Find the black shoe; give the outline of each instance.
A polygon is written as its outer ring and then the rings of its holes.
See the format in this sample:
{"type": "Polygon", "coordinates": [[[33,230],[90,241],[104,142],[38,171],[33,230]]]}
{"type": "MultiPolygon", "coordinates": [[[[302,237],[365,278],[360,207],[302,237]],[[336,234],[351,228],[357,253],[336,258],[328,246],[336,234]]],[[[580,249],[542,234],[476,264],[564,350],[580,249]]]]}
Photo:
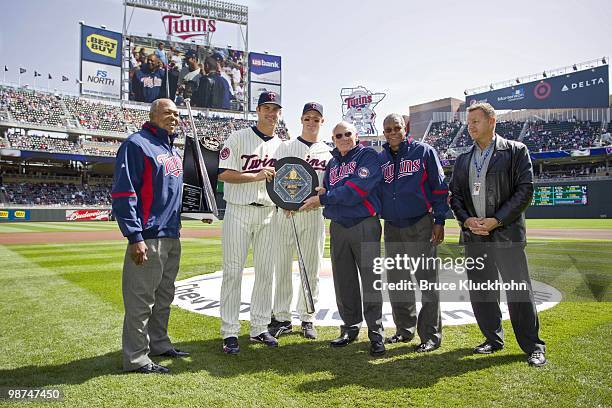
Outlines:
{"type": "Polygon", "coordinates": [[[441,344],[437,344],[430,340],[426,342],[422,343],[415,347],[415,351],[419,353],[431,352],[439,348],[441,344]]]}
{"type": "Polygon", "coordinates": [[[270,333],[266,331],[256,336],[251,336],[250,339],[251,341],[256,342],[262,343],[270,347],[278,347],[278,342],[275,337],[273,337],[270,333]]]}
{"type": "Polygon", "coordinates": [[[330,344],[331,347],[343,347],[353,342],[357,339],[357,334],[352,335],[347,332],[343,332],[339,337],[331,341],[330,344]]]}
{"type": "Polygon", "coordinates": [[[131,371],[136,373],[151,374],[166,374],[170,372],[170,369],[164,366],[153,363],[149,363],[144,366],[141,367],[131,371]]]}
{"type": "Polygon", "coordinates": [[[385,347],[383,342],[381,341],[371,341],[370,346],[370,354],[373,356],[380,356],[384,354],[385,352],[385,347]]]}
{"type": "Polygon", "coordinates": [[[312,322],[302,322],[301,326],[302,330],[303,336],[308,339],[316,339],[317,335],[317,331],[314,327],[312,322]]]}
{"type": "Polygon", "coordinates": [[[273,317],[271,322],[268,326],[268,330],[271,335],[276,338],[283,334],[292,332],[292,325],[290,321],[278,321],[275,319],[273,317]]]}
{"type": "Polygon", "coordinates": [[[176,358],[186,357],[190,355],[190,353],[174,348],[172,348],[167,351],[159,355],[159,356],[163,357],[176,358]]]}
{"type": "Polygon", "coordinates": [[[547,362],[547,360],[544,352],[538,350],[531,353],[527,360],[528,364],[531,366],[539,367],[545,365],[547,362]]]}
{"type": "Polygon", "coordinates": [[[392,344],[399,343],[401,342],[406,343],[412,341],[414,337],[414,335],[412,335],[408,336],[396,333],[392,336],[385,339],[385,343],[392,344]]]}
{"type": "Polygon", "coordinates": [[[223,352],[227,354],[238,354],[240,350],[237,338],[235,337],[228,337],[223,340],[223,352]]]}
{"type": "Polygon", "coordinates": [[[491,354],[504,348],[502,347],[504,346],[499,346],[494,344],[487,341],[485,341],[485,342],[474,348],[473,353],[476,354],[491,354]]]}

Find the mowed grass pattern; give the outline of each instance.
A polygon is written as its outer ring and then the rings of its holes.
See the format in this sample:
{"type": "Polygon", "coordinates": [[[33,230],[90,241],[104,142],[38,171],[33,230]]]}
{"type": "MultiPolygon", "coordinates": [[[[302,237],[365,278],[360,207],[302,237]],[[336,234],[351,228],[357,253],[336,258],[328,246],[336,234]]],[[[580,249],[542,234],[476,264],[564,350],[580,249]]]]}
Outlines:
{"type": "MultiPolygon", "coordinates": [[[[471,348],[482,341],[477,325],[444,328],[443,348],[423,356],[412,352],[412,345],[390,346],[384,358],[372,359],[367,352],[367,336],[363,330],[359,342],[339,350],[331,349],[327,343],[337,335],[337,328],[319,328],[319,339],[307,342],[297,334],[282,337],[278,350],[248,343],[247,323],[243,324],[240,356],[227,356],[220,352],[219,320],[173,308],[170,323],[170,333],[177,347],[192,351],[192,357],[182,360],[158,360],[172,368],[170,376],[128,375],[121,373],[121,329],[123,314],[121,291],[121,270],[125,242],[110,241],[73,244],[17,245],[0,246],[0,289],[2,318],[0,322],[0,387],[62,387],[65,397],[59,406],[241,406],[467,406],[473,407],[490,406],[610,406],[612,399],[612,357],[608,347],[612,332],[612,306],[610,295],[611,242],[589,243],[539,243],[528,248],[533,278],[551,283],[564,293],[566,301],[540,314],[542,337],[547,341],[550,363],[541,369],[529,368],[514,338],[509,322],[505,322],[507,348],[491,356],[472,356],[471,348]]],[[[179,279],[221,270],[220,238],[191,239],[183,239],[183,255],[179,279]]],[[[210,228],[195,222],[192,228],[210,228]]],[[[454,252],[452,245],[440,252],[454,252]]]]}

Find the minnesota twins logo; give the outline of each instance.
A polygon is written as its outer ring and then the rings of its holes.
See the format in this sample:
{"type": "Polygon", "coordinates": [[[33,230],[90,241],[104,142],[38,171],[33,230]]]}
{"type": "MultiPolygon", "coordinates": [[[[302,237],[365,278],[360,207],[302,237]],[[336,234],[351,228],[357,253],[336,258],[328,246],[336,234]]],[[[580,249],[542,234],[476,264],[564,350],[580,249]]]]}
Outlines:
{"type": "Polygon", "coordinates": [[[360,167],[357,171],[358,176],[361,178],[366,178],[368,177],[370,173],[368,168],[366,167],[360,167]]]}
{"type": "Polygon", "coordinates": [[[225,147],[221,150],[220,155],[220,159],[222,160],[226,160],[230,155],[230,149],[227,147],[225,147]]]}
{"type": "Polygon", "coordinates": [[[330,184],[333,185],[339,181],[347,177],[355,172],[356,164],[357,162],[353,161],[348,163],[344,163],[339,166],[335,166],[330,169],[330,184]]]}
{"type": "Polygon", "coordinates": [[[170,175],[175,177],[179,177],[183,172],[182,161],[180,156],[169,155],[165,153],[157,156],[156,158],[157,162],[163,165],[164,169],[164,176],[170,175]]]}

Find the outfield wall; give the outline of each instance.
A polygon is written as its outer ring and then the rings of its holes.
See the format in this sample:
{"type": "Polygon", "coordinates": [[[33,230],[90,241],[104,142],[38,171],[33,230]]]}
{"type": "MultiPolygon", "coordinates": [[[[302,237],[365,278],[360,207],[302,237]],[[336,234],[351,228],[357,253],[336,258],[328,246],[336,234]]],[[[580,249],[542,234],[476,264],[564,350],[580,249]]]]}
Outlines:
{"type": "Polygon", "coordinates": [[[567,218],[612,218],[612,180],[578,181],[575,180],[563,182],[536,182],[536,186],[587,185],[587,204],[543,206],[530,206],[527,210],[526,217],[535,219],[542,218],[556,219],[567,218]]]}

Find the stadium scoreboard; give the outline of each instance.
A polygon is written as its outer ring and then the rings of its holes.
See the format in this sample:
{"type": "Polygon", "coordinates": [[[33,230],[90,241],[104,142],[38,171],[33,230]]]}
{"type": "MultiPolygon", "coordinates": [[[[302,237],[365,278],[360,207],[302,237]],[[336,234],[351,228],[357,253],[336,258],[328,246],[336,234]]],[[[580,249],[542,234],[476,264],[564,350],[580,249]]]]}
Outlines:
{"type": "Polygon", "coordinates": [[[534,195],[532,201],[532,205],[537,206],[575,205],[587,205],[587,185],[556,185],[554,186],[535,186],[534,195]]]}

